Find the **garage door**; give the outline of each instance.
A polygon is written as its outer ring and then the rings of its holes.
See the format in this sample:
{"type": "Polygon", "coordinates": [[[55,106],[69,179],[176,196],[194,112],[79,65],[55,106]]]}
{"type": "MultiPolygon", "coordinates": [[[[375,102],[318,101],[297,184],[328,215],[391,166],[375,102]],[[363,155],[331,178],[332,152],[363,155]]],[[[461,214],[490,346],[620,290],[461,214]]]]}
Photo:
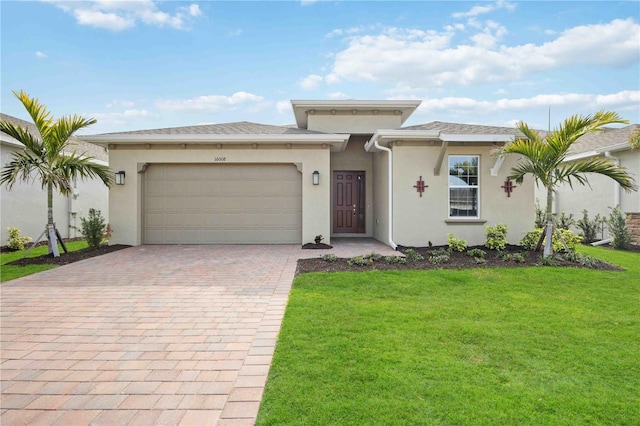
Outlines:
{"type": "Polygon", "coordinates": [[[152,164],[146,169],[144,189],[144,240],[146,244],[220,244],[301,243],[301,175],[293,164],[152,164]]]}

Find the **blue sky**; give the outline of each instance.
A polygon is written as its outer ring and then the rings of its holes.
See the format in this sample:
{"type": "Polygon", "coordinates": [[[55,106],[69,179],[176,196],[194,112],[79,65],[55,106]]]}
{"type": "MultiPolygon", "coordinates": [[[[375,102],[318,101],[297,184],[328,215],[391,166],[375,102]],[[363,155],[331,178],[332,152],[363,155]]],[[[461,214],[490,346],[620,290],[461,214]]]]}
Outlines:
{"type": "Polygon", "coordinates": [[[290,99],[419,99],[424,102],[405,125],[413,125],[433,120],[511,126],[520,119],[538,128],[547,129],[549,107],[552,126],[573,113],[589,114],[603,108],[616,111],[632,122],[640,124],[640,3],[636,1],[566,2],[462,2],[409,1],[401,2],[310,1],[219,2],[215,1],[1,1],[1,112],[28,119],[11,90],[23,90],[43,101],[56,116],[76,113],[99,119],[86,133],[96,133],[248,120],[268,124],[293,124],[290,99]]]}

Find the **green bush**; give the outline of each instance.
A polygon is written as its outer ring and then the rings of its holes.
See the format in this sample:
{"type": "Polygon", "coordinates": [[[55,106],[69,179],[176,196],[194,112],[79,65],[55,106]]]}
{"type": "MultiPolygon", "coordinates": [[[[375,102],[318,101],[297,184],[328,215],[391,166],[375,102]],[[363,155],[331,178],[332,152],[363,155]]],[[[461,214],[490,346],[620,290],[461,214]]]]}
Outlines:
{"type": "MultiPolygon", "coordinates": [[[[558,253],[567,251],[562,242],[558,237],[558,232],[560,233],[569,251],[574,251],[577,244],[582,243],[582,237],[576,235],[570,230],[561,229],[554,232],[552,240],[552,247],[553,251],[558,253]]],[[[536,228],[535,230],[529,232],[521,239],[520,244],[523,248],[530,251],[534,250],[543,232],[543,228],[536,228]]]]}
{"type": "Polygon", "coordinates": [[[570,230],[570,226],[575,224],[575,220],[573,218],[573,214],[570,214],[568,216],[565,212],[561,212],[560,217],[559,215],[556,219],[556,224],[557,228],[566,230],[570,230]]]}
{"type": "Polygon", "coordinates": [[[332,254],[325,254],[321,256],[320,259],[327,262],[336,262],[338,258],[337,257],[336,255],[332,254]]]}
{"type": "Polygon", "coordinates": [[[436,264],[446,263],[446,262],[450,261],[450,255],[449,251],[446,250],[441,248],[442,249],[438,249],[434,250],[430,253],[429,260],[431,263],[436,264]]]}
{"type": "Polygon", "coordinates": [[[589,219],[587,210],[586,209],[582,211],[583,217],[576,222],[576,226],[582,231],[583,241],[586,243],[590,243],[598,240],[597,233],[601,226],[601,225],[606,219],[602,218],[598,213],[593,221],[589,219]]]}
{"type": "Polygon", "coordinates": [[[536,200],[535,215],[535,220],[534,227],[537,228],[544,228],[546,221],[546,215],[545,211],[541,209],[537,201],[536,200]]]}
{"type": "Polygon", "coordinates": [[[99,247],[104,239],[104,236],[106,228],[106,224],[104,219],[101,215],[101,211],[91,208],[89,210],[89,214],[88,218],[81,218],[81,231],[89,246],[94,249],[99,247]]]}
{"type": "Polygon", "coordinates": [[[486,253],[484,250],[476,248],[475,248],[467,251],[467,255],[468,255],[475,258],[484,258],[486,254],[486,253]]]}
{"type": "Polygon", "coordinates": [[[448,233],[448,243],[450,250],[456,250],[454,251],[462,252],[466,250],[467,246],[467,241],[460,239],[455,238],[455,237],[452,233],[448,233]]]}
{"type": "Polygon", "coordinates": [[[630,232],[626,224],[626,214],[623,213],[619,207],[613,208],[607,221],[608,228],[612,238],[612,246],[617,249],[624,249],[630,244],[632,237],[630,232]]]}
{"type": "Polygon", "coordinates": [[[385,258],[385,262],[388,264],[406,264],[406,258],[402,256],[386,256],[385,258]]]}
{"type": "Polygon", "coordinates": [[[362,257],[365,259],[369,259],[375,262],[381,259],[382,259],[382,255],[381,255],[377,253],[373,252],[362,257]]]}
{"type": "Polygon", "coordinates": [[[424,258],[421,254],[416,252],[415,250],[410,248],[405,251],[406,260],[411,262],[424,260],[424,258]]]}
{"type": "Polygon", "coordinates": [[[349,266],[366,266],[370,265],[374,262],[373,259],[363,256],[356,256],[351,258],[350,258],[347,262],[349,266]]]}
{"type": "Polygon", "coordinates": [[[7,247],[13,250],[24,250],[26,244],[30,243],[32,240],[32,238],[28,236],[21,236],[21,231],[17,228],[10,227],[6,229],[8,229],[9,237],[7,247]]]}
{"type": "Polygon", "coordinates": [[[486,227],[486,247],[490,249],[499,250],[505,250],[507,243],[507,226],[503,224],[499,224],[493,227],[489,226],[486,227]]]}

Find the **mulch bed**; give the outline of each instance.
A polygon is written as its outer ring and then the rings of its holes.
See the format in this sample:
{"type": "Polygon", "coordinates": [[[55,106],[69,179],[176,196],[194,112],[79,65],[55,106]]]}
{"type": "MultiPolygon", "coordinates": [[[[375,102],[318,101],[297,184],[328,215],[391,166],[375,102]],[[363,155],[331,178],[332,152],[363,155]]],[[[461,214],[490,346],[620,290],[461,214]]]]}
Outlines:
{"type": "Polygon", "coordinates": [[[331,249],[332,247],[333,246],[323,243],[307,243],[302,246],[302,249],[331,249]]]}
{"type": "Polygon", "coordinates": [[[88,248],[67,253],[61,252],[59,257],[54,257],[51,255],[45,255],[37,257],[20,259],[6,264],[9,265],[20,266],[49,264],[54,265],[64,265],[97,256],[131,247],[128,245],[105,245],[96,249],[88,248]]]}
{"type": "MultiPolygon", "coordinates": [[[[450,255],[450,260],[446,262],[435,264],[430,261],[429,257],[433,251],[440,249],[447,249],[448,246],[411,248],[423,256],[423,260],[408,261],[404,264],[396,263],[387,263],[384,257],[366,266],[349,265],[347,258],[340,258],[332,262],[316,258],[298,260],[296,273],[319,272],[365,271],[374,270],[420,270],[443,269],[481,268],[494,267],[525,267],[540,266],[541,253],[523,250],[522,247],[510,245],[502,253],[514,254],[519,253],[524,257],[524,262],[519,262],[512,260],[504,260],[496,250],[490,250],[483,246],[469,247],[468,249],[478,248],[486,252],[485,263],[480,264],[465,252],[459,252],[453,251],[450,255]]],[[[604,270],[622,270],[620,267],[598,260],[591,269],[604,270]]],[[[562,267],[586,267],[578,263],[562,260],[556,265],[562,267]]],[[[398,246],[398,255],[405,254],[410,247],[398,246]]]]}

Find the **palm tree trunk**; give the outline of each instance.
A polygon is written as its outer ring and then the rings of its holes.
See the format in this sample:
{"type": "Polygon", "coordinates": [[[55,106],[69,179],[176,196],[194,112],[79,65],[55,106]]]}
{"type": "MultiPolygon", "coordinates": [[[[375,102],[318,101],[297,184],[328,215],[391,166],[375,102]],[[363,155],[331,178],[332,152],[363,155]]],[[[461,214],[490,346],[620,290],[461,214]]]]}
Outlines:
{"type": "Polygon", "coordinates": [[[544,258],[550,257],[553,253],[552,243],[553,229],[553,218],[552,214],[553,194],[553,188],[547,188],[547,196],[546,215],[545,244],[543,254],[544,258]]]}
{"type": "Polygon", "coordinates": [[[58,249],[58,243],[55,225],[53,221],[53,185],[50,183],[48,183],[47,188],[47,205],[48,209],[47,213],[48,219],[46,230],[47,228],[48,246],[48,254],[53,254],[54,257],[59,257],[60,255],[58,249]]]}

